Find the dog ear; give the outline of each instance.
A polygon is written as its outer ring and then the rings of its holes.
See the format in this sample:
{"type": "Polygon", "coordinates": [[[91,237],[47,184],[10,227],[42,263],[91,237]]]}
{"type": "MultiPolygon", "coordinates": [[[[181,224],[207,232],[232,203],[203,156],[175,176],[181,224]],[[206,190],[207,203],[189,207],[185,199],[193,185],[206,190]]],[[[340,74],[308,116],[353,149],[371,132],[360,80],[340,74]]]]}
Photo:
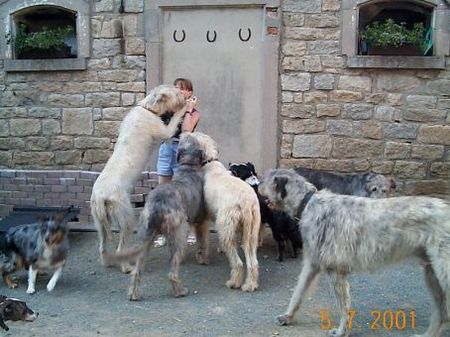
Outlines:
{"type": "Polygon", "coordinates": [[[283,199],[287,196],[286,185],[288,181],[288,178],[286,177],[274,177],[274,181],[276,188],[276,192],[279,193],[280,193],[282,199],[283,199]]]}
{"type": "Polygon", "coordinates": [[[251,169],[252,173],[254,173],[256,176],[256,170],[254,165],[252,164],[254,163],[249,162],[248,161],[246,165],[251,169]]]}

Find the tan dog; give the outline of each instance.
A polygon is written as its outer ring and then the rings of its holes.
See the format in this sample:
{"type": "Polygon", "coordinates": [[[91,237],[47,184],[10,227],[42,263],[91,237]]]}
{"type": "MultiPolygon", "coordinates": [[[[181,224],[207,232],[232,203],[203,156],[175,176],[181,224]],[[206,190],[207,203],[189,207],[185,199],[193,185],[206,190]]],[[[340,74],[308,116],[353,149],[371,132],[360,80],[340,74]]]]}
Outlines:
{"type": "MultiPolygon", "coordinates": [[[[116,225],[120,230],[120,236],[117,251],[121,250],[124,246],[135,219],[130,199],[130,192],[139,175],[145,168],[152,146],[155,142],[170,138],[174,133],[185,111],[185,99],[177,87],[162,85],[155,88],[127,114],[120,127],[119,134],[113,153],[94,185],[91,197],[91,211],[99,237],[99,247],[101,258],[104,265],[103,256],[106,252],[105,243],[105,237],[112,241],[111,224],[116,225]],[[167,126],[161,118],[168,117],[173,114],[167,126]]],[[[129,271],[129,267],[122,264],[122,270],[125,272],[129,271]]]]}
{"type": "Polygon", "coordinates": [[[231,175],[222,163],[218,161],[218,145],[213,139],[205,134],[195,132],[190,134],[197,139],[202,149],[205,162],[203,166],[204,175],[204,196],[209,218],[215,223],[222,250],[226,253],[231,267],[231,277],[226,283],[227,288],[240,288],[244,291],[252,292],[258,288],[258,264],[257,255],[258,237],[260,226],[260,211],[257,195],[249,185],[240,179],[231,175]],[[243,264],[238,254],[238,243],[242,234],[242,246],[244,251],[247,267],[247,272],[245,284],[243,264]]]}

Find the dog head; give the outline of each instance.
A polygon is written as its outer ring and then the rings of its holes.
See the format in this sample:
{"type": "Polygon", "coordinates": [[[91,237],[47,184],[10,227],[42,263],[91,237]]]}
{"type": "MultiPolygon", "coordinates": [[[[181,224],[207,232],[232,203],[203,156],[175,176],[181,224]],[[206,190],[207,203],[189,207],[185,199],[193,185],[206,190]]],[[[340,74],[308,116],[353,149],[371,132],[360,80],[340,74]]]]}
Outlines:
{"type": "Polygon", "coordinates": [[[4,296],[0,296],[0,326],[5,330],[10,330],[4,322],[9,320],[14,321],[22,320],[23,321],[33,321],[37,318],[39,314],[28,307],[25,302],[14,298],[9,298],[4,296]]]}
{"type": "Polygon", "coordinates": [[[204,160],[203,152],[197,139],[189,133],[182,133],[180,136],[180,141],[178,147],[177,156],[177,160],[180,165],[190,165],[201,166],[204,160]]]}
{"type": "Polygon", "coordinates": [[[68,229],[67,224],[64,218],[64,213],[57,211],[54,216],[46,219],[41,218],[37,220],[39,221],[41,228],[41,235],[44,241],[47,246],[53,246],[58,245],[67,237],[68,229]]]}
{"type": "Polygon", "coordinates": [[[286,169],[273,169],[266,172],[264,176],[263,180],[259,186],[259,193],[268,200],[268,207],[275,210],[282,210],[289,214],[291,217],[295,217],[300,206],[307,194],[317,191],[316,187],[310,183],[301,176],[296,174],[294,170],[286,169]]]}
{"type": "Polygon", "coordinates": [[[205,162],[209,162],[214,160],[218,160],[219,150],[218,144],[216,142],[213,138],[203,133],[199,132],[193,132],[189,134],[191,135],[190,136],[194,137],[198,142],[203,153],[203,161],[205,162]]]}
{"type": "Polygon", "coordinates": [[[163,116],[169,112],[178,112],[185,109],[186,102],[185,98],[179,89],[174,86],[166,85],[160,85],[151,90],[149,94],[142,100],[137,104],[147,110],[151,111],[158,116],[163,116]]]}
{"type": "Polygon", "coordinates": [[[258,186],[260,182],[257,176],[257,174],[254,165],[250,162],[246,162],[248,163],[229,163],[229,169],[233,175],[239,178],[247,183],[251,186],[253,187],[257,187],[258,186]]]}
{"type": "Polygon", "coordinates": [[[378,174],[368,173],[365,178],[366,178],[364,187],[367,193],[367,196],[371,198],[382,198],[387,197],[394,196],[396,187],[396,184],[394,178],[378,174]]]}

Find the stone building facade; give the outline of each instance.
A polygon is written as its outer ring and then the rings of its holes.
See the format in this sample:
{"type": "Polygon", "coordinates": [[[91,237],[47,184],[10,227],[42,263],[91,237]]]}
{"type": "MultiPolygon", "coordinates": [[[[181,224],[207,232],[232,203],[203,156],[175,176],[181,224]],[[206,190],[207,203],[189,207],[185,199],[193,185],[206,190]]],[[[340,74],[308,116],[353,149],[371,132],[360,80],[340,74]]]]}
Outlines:
{"type": "MultiPolygon", "coordinates": [[[[278,165],[283,167],[304,166],[343,172],[371,171],[396,176],[399,194],[421,194],[450,195],[450,64],[448,40],[450,4],[445,0],[422,2],[447,18],[439,22],[439,56],[425,60],[423,56],[403,67],[401,58],[368,58],[376,67],[358,65],[358,59],[346,52],[350,28],[346,15],[364,1],[330,0],[308,0],[260,1],[246,2],[247,5],[270,4],[270,16],[279,15],[281,26],[271,28],[270,34],[279,35],[279,65],[278,118],[278,165]]],[[[65,171],[100,171],[112,152],[120,123],[127,111],[146,95],[148,72],[154,71],[146,53],[145,13],[151,0],[78,0],[81,15],[77,24],[85,44],[80,51],[81,58],[65,64],[58,60],[47,66],[39,62],[13,62],[3,39],[0,64],[0,167],[5,177],[12,179],[37,170],[60,171],[62,180],[65,171]]],[[[3,14],[2,35],[10,22],[6,18],[9,12],[21,8],[20,0],[0,0],[0,9],[3,14]]],[[[1,204],[10,206],[10,198],[20,203],[27,195],[16,189],[16,197],[4,187],[13,188],[14,183],[2,184],[1,204]]],[[[25,2],[30,5],[69,4],[73,1],[33,1],[25,2]]],[[[201,4],[205,1],[177,1],[191,5],[201,4]]],[[[224,5],[239,4],[240,1],[223,0],[224,5]]]]}

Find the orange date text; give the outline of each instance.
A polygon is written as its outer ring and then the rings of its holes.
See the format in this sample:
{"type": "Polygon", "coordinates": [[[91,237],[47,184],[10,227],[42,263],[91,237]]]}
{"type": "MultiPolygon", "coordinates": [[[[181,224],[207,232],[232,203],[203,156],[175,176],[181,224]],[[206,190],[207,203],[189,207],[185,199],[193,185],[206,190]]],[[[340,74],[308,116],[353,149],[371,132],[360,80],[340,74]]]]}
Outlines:
{"type": "MultiPolygon", "coordinates": [[[[358,312],[355,310],[349,310],[348,313],[347,329],[349,330],[362,327],[361,323],[368,324],[370,330],[395,330],[416,329],[416,312],[413,310],[404,310],[400,309],[394,310],[387,309],[385,310],[374,310],[370,311],[371,318],[369,322],[358,322],[358,312]]],[[[327,309],[322,309],[320,312],[320,317],[321,323],[320,328],[323,330],[331,330],[334,326],[327,309]]]]}

